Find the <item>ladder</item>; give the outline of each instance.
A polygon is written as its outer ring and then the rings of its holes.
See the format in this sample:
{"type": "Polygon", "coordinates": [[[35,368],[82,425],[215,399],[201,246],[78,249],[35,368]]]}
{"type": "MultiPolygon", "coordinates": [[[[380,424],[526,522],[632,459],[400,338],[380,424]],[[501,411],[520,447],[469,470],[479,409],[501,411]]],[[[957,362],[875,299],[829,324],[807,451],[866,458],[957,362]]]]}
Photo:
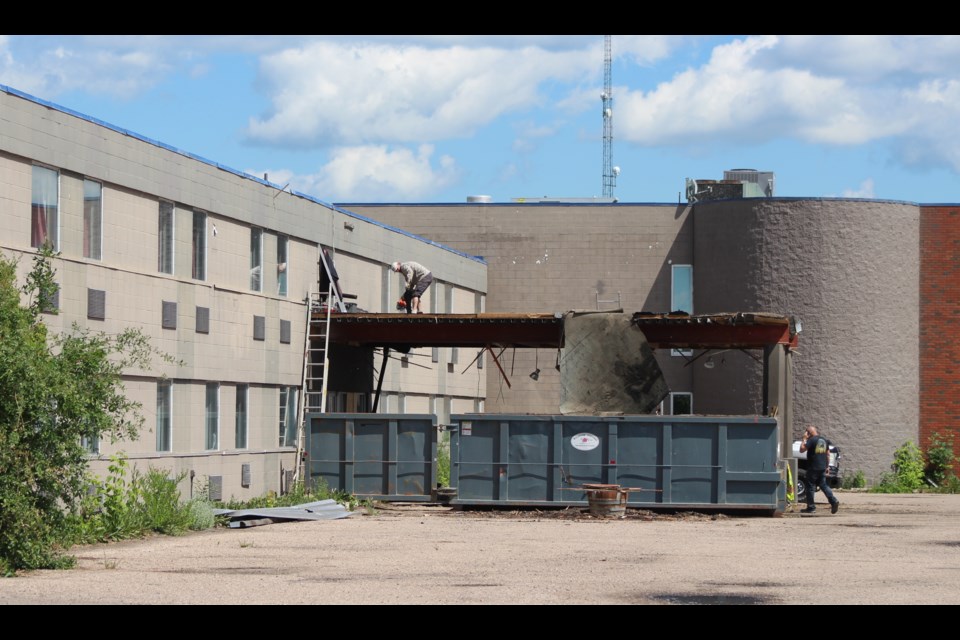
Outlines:
{"type": "Polygon", "coordinates": [[[331,312],[335,309],[339,312],[347,312],[347,306],[338,283],[339,277],[332,259],[326,249],[321,247],[319,251],[318,270],[318,290],[309,294],[306,300],[306,318],[304,336],[304,353],[300,396],[298,400],[298,409],[297,462],[293,480],[298,481],[306,478],[306,472],[304,468],[306,440],[306,415],[312,413],[325,413],[327,396],[327,371],[329,367],[329,331],[331,312]],[[314,325],[313,314],[318,311],[319,321],[314,325]]]}

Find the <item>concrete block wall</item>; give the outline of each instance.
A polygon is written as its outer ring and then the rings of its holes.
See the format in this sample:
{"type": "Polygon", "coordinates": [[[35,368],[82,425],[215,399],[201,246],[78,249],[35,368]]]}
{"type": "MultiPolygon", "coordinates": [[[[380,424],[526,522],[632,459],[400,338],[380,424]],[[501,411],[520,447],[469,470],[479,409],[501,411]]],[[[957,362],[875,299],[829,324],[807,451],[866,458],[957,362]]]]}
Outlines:
{"type": "MultiPolygon", "coordinates": [[[[410,231],[466,253],[482,256],[488,262],[488,288],[484,311],[549,313],[598,308],[598,301],[619,297],[624,311],[670,311],[671,264],[692,263],[692,219],[686,206],[619,204],[514,204],[494,203],[387,205],[348,203],[340,207],[410,231]]],[[[495,362],[486,356],[486,411],[505,413],[557,413],[561,392],[555,351],[520,349],[497,354],[508,379],[503,379],[495,362]],[[536,368],[541,371],[537,382],[528,377],[536,368]]],[[[657,357],[672,389],[689,391],[690,374],[684,360],[659,351],[657,357]]],[[[449,277],[439,268],[431,267],[436,278],[449,277]]]]}

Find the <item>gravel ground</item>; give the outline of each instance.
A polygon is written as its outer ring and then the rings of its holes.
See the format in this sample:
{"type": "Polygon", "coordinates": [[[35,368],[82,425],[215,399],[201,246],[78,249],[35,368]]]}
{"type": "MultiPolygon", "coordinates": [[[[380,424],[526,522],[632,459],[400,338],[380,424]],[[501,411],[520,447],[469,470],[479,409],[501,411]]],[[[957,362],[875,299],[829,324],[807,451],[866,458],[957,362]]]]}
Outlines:
{"type": "Polygon", "coordinates": [[[218,529],[176,537],[161,537],[74,548],[78,567],[64,571],[37,571],[0,581],[0,604],[764,604],[960,604],[960,495],[917,494],[891,495],[838,491],[842,506],[835,516],[824,502],[812,517],[792,510],[779,518],[628,509],[625,518],[591,516],[587,509],[539,510],[473,510],[421,504],[382,504],[372,513],[359,513],[340,520],[283,523],[243,529],[218,529]]]}

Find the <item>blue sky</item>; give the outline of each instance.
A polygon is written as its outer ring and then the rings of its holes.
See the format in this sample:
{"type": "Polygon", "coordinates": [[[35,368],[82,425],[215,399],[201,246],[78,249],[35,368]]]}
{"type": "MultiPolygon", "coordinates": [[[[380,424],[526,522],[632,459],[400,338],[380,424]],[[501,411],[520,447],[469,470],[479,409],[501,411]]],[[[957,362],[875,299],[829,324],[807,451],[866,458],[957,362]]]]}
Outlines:
{"type": "MultiPolygon", "coordinates": [[[[212,160],[330,202],[465,202],[469,195],[488,195],[496,202],[540,196],[583,198],[603,195],[602,99],[604,62],[603,35],[331,36],[242,36],[0,35],[0,83],[212,160]]],[[[613,137],[612,163],[620,168],[614,195],[621,202],[676,202],[688,179],[722,179],[724,170],[746,168],[775,172],[778,197],[862,197],[926,203],[960,203],[960,36],[612,36],[613,137]]]]}

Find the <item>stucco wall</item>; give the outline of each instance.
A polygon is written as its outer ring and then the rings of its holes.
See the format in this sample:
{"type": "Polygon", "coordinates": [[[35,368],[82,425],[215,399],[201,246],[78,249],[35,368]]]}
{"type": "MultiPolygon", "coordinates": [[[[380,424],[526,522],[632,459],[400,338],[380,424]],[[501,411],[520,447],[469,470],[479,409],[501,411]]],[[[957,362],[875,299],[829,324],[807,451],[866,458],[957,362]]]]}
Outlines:
{"type": "MultiPolygon", "coordinates": [[[[908,439],[917,440],[919,417],[919,206],[910,203],[831,199],[753,199],[696,204],[694,211],[695,300],[698,312],[764,311],[796,316],[803,322],[798,351],[794,356],[794,431],[797,436],[806,424],[815,424],[841,448],[847,473],[860,469],[872,480],[889,470],[894,450],[908,439]]],[[[760,368],[740,353],[727,357],[726,370],[695,368],[698,412],[724,413],[760,407],[760,368]],[[744,379],[744,384],[731,388],[725,381],[744,379]]]]}

